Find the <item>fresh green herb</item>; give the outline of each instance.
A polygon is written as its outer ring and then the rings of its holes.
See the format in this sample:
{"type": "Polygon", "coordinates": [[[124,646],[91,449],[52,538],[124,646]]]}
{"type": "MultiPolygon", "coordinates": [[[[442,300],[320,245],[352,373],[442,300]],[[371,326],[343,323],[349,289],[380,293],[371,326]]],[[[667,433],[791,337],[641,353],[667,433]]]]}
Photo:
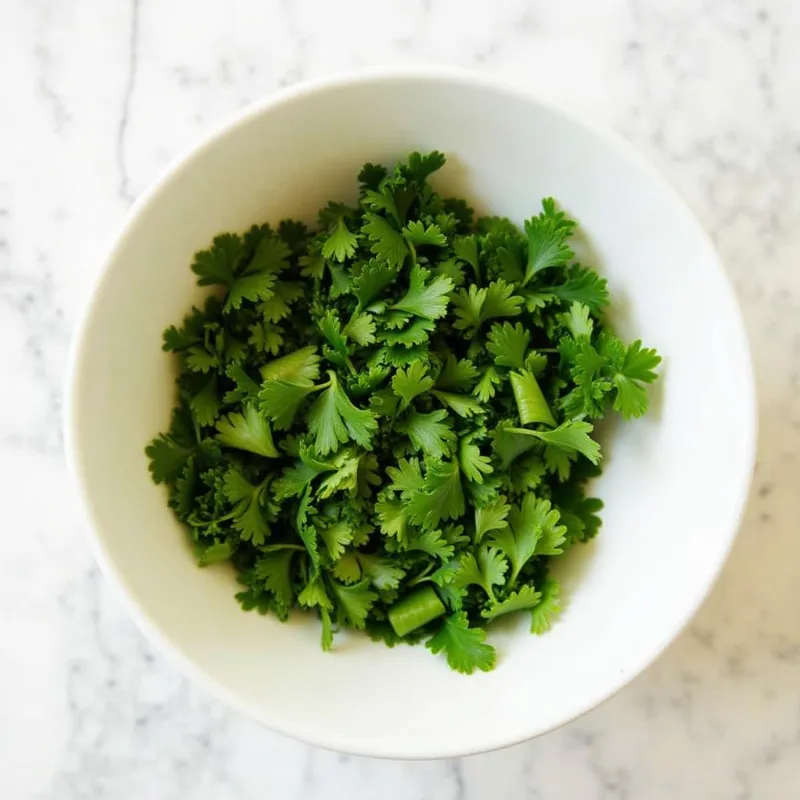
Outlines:
{"type": "Polygon", "coordinates": [[[561,609],[559,586],[550,573],[550,562],[598,533],[601,502],[586,495],[587,482],[599,472],[600,447],[592,437],[594,421],[614,409],[626,420],[644,414],[660,357],[637,341],[627,346],[610,331],[603,314],[609,298],[605,280],[577,262],[570,242],[576,226],[549,198],[521,230],[505,218],[475,218],[466,202],[437,194],[427,179],[445,163],[442,153],[415,154],[389,171],[371,164],[361,170],[358,204],[331,203],[321,211],[316,231],[295,222],[255,226],[244,234],[221,234],[191,264],[200,284],[214,287],[204,306],[164,332],[164,349],[179,358],[178,401],[169,429],[147,447],[153,481],[167,485],[170,507],[188,531],[200,566],[229,560],[241,581],[240,605],[285,619],[293,607],[305,608],[320,617],[323,649],[331,648],[336,630],[353,627],[389,644],[422,640],[460,673],[492,669],[497,658],[485,631],[498,616],[527,613],[533,633],[546,632],[561,609]]]}

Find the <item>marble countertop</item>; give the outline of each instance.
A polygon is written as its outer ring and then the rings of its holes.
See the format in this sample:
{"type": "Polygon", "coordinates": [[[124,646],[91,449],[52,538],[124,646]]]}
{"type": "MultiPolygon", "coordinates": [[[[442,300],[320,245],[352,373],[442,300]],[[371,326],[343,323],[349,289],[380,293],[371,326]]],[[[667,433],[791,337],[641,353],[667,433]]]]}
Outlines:
{"type": "Polygon", "coordinates": [[[433,800],[769,799],[798,797],[800,778],[800,404],[800,58],[800,5],[793,0],[580,1],[572,3],[458,0],[231,0],[221,3],[186,0],[4,0],[0,11],[0,312],[0,493],[4,502],[0,567],[0,796],[13,800],[32,798],[137,800],[231,798],[433,800]],[[174,156],[242,106],[296,81],[360,66],[414,62],[454,63],[501,75],[617,130],[643,150],[684,193],[714,237],[738,291],[752,344],[761,403],[761,431],[757,475],[741,535],[720,581],[695,621],[657,663],[610,702],[550,736],[494,754],[446,762],[407,764],[346,757],[310,748],[260,728],[193,687],[144,641],[92,561],[63,463],[61,388],[69,341],[94,275],[132,200],[174,156]]]}

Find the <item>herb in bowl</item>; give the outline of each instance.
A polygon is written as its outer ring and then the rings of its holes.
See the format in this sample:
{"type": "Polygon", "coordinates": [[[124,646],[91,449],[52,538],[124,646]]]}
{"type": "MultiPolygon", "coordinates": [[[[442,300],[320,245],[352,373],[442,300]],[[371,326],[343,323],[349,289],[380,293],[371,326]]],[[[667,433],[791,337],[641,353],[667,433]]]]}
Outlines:
{"type": "Polygon", "coordinates": [[[427,181],[446,158],[416,153],[390,171],[368,163],[361,172],[357,206],[332,202],[320,212],[318,231],[292,221],[219,236],[191,264],[200,285],[216,287],[204,306],[164,332],[164,349],[179,355],[178,400],[169,429],[146,448],[153,480],[168,486],[170,507],[190,533],[200,565],[230,560],[244,589],[237,597],[243,607],[286,618],[294,607],[313,610],[322,622],[322,648],[331,649],[335,630],[354,627],[388,643],[422,640],[460,673],[492,669],[496,656],[485,632],[498,617],[524,611],[535,634],[546,632],[560,611],[559,586],[549,573],[550,561],[598,533],[601,500],[585,496],[586,482],[599,473],[600,449],[592,437],[593,422],[612,409],[627,419],[644,414],[660,356],[637,341],[625,346],[607,327],[602,313],[609,300],[605,279],[576,261],[569,244],[576,226],[549,198],[521,230],[505,218],[475,216],[465,200],[442,197],[427,181]]]}

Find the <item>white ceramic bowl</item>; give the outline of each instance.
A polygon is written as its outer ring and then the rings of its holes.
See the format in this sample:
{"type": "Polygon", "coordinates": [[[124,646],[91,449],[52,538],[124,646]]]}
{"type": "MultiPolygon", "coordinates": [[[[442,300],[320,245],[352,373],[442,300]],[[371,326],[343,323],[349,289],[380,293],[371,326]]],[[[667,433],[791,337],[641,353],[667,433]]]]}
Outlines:
{"type": "Polygon", "coordinates": [[[277,730],[317,745],[360,754],[409,758],[456,756],[501,747],[548,731],[603,701],[651,663],[696,611],[721,568],[738,526],[754,461],[755,419],[753,383],[746,339],[733,294],[710,240],[676,193],[623,142],[533,99],[473,76],[428,70],[376,74],[305,85],[253,106],[182,159],[137,202],[104,268],[76,340],[69,384],[66,425],[69,460],[90,519],[98,557],[108,577],[121,588],[139,625],[182,669],[228,703],[277,730]],[[590,259],[610,280],[615,323],[622,334],[658,348],[665,360],[650,416],[607,432],[605,471],[594,490],[606,503],[602,533],[593,543],[574,551],[563,573],[568,603],[560,622],[543,638],[529,635],[525,621],[492,634],[499,658],[494,672],[462,677],[421,647],[386,648],[357,636],[339,636],[334,653],[321,653],[317,620],[302,616],[288,624],[239,610],[233,575],[224,567],[197,569],[160,488],[151,484],[143,446],[167,425],[173,398],[173,361],[160,350],[162,328],[177,321],[201,296],[189,268],[192,255],[218,233],[289,216],[314,221],[316,210],[330,199],[354,199],[358,168],[366,161],[392,162],[411,151],[437,148],[450,156],[437,184],[472,200],[479,209],[521,220],[537,211],[541,197],[552,195],[583,225],[590,259]]]}

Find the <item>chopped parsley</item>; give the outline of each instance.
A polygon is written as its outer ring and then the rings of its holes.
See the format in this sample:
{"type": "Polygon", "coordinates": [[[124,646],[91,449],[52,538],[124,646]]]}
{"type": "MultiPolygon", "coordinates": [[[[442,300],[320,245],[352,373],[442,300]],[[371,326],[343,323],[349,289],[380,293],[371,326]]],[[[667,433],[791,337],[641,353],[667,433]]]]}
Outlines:
{"type": "Polygon", "coordinates": [[[368,163],[359,174],[360,194],[355,207],[331,201],[320,213],[315,231],[293,220],[219,235],[190,265],[200,285],[213,287],[204,305],[164,332],[163,349],[175,354],[180,366],[172,425],[146,448],[153,480],[167,487],[170,508],[187,529],[200,566],[228,560],[239,574],[241,607],[287,619],[290,609],[301,607],[321,619],[323,649],[331,649],[336,630],[353,627],[389,644],[423,641],[460,673],[493,669],[497,656],[486,635],[494,620],[507,614],[528,614],[532,633],[547,632],[560,610],[559,586],[550,573],[550,561],[597,534],[602,502],[586,495],[587,483],[600,472],[601,451],[592,436],[594,421],[615,410],[626,420],[644,414],[660,358],[654,350],[620,341],[606,325],[607,281],[577,261],[570,244],[576,225],[548,198],[521,229],[505,218],[476,218],[466,201],[437,194],[427,179],[446,162],[442,153],[413,154],[390,170],[368,163]]]}

